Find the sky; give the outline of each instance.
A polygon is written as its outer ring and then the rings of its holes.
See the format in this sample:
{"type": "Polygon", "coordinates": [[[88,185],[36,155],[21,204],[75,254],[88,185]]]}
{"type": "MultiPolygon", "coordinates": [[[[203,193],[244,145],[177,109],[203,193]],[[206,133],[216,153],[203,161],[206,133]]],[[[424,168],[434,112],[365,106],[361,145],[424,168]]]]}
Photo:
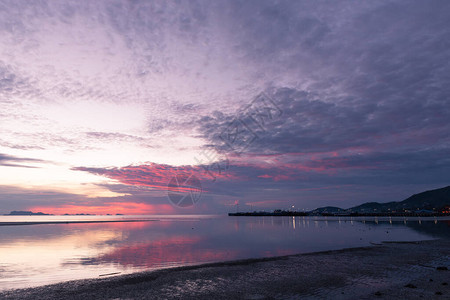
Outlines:
{"type": "Polygon", "coordinates": [[[415,193],[450,185],[450,1],[259,1],[36,1],[0,0],[0,214],[15,210],[28,210],[59,214],[67,213],[184,214],[223,213],[237,210],[310,209],[328,205],[346,208],[370,201],[400,201],[415,193]]]}

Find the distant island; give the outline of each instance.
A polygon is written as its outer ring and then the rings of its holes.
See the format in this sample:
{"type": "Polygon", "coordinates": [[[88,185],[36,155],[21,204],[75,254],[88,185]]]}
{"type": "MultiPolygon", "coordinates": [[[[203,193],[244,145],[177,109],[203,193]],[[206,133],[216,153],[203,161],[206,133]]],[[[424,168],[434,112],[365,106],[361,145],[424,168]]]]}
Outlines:
{"type": "Polygon", "coordinates": [[[310,215],[315,216],[319,215],[324,216],[450,216],[450,185],[443,188],[427,191],[413,195],[405,200],[398,202],[390,202],[384,203],[370,202],[346,209],[331,206],[323,207],[307,212],[299,212],[287,210],[275,210],[271,212],[256,211],[252,212],[243,212],[229,213],[228,216],[308,216],[310,215]]]}
{"type": "Polygon", "coordinates": [[[67,216],[94,216],[97,214],[82,213],[72,214],[66,213],[62,215],[67,216]]]}
{"type": "Polygon", "coordinates": [[[44,212],[39,212],[35,213],[31,211],[12,211],[8,214],[4,214],[7,215],[20,216],[24,216],[41,215],[51,215],[53,214],[42,213],[44,212]]]}

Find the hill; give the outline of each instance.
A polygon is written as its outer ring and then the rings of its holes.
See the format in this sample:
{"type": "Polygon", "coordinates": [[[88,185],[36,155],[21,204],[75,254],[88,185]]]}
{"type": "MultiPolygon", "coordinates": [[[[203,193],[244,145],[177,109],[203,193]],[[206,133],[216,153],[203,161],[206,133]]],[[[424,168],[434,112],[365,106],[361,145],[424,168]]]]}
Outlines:
{"type": "Polygon", "coordinates": [[[398,202],[393,202],[383,203],[373,202],[365,203],[361,205],[350,208],[349,211],[356,212],[398,212],[405,211],[428,210],[432,211],[434,210],[438,210],[446,206],[450,205],[450,186],[442,188],[433,190],[426,191],[421,193],[415,194],[408,198],[402,201],[398,202]]]}

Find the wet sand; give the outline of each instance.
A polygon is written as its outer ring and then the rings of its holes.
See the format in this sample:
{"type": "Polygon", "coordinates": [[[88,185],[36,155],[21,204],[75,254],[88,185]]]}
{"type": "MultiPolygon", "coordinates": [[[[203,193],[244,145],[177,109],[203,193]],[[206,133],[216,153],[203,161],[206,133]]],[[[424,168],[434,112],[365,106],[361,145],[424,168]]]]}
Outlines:
{"type": "Polygon", "coordinates": [[[105,278],[66,282],[42,287],[6,291],[0,294],[0,299],[181,299],[370,299],[450,299],[450,270],[450,239],[415,242],[386,243],[363,248],[357,248],[263,259],[257,259],[218,263],[189,267],[184,267],[105,278]]]}

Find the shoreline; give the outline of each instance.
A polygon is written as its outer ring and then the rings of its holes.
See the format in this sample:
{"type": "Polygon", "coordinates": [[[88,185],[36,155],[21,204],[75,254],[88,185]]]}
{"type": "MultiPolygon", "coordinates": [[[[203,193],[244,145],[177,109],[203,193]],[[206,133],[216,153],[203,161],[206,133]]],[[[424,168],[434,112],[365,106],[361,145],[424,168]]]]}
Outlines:
{"type": "Polygon", "coordinates": [[[450,240],[445,239],[414,242],[385,242],[379,245],[274,257],[228,261],[142,272],[116,276],[64,282],[51,285],[25,289],[7,290],[0,293],[1,299],[52,299],[56,298],[73,299],[110,299],[119,298],[136,299],[140,298],[163,299],[185,298],[190,299],[207,299],[214,298],[221,299],[312,298],[322,298],[350,299],[354,298],[371,299],[405,298],[418,299],[422,297],[436,299],[450,296],[450,271],[436,268],[450,268],[450,240]]]}
{"type": "MultiPolygon", "coordinates": [[[[319,220],[336,221],[340,219],[346,221],[344,220],[348,220],[361,221],[359,220],[369,221],[373,220],[386,221],[392,220],[393,222],[422,220],[427,221],[436,220],[445,221],[450,220],[450,216],[293,216],[296,217],[303,217],[312,218],[315,220],[319,220]]],[[[0,221],[0,226],[13,226],[34,225],[57,224],[66,224],[89,223],[103,223],[126,222],[140,222],[161,221],[157,218],[153,218],[151,219],[128,219],[94,220],[59,220],[49,221],[51,220],[43,221],[0,221]]],[[[274,216],[266,215],[264,217],[274,217],[274,216]]],[[[276,216],[277,217],[288,217],[286,216],[276,216]]],[[[210,216],[209,214],[204,216],[210,216]]],[[[232,217],[238,217],[233,215],[232,217]]],[[[252,217],[251,215],[246,217],[252,217]]]]}
{"type": "Polygon", "coordinates": [[[239,217],[254,217],[267,216],[284,217],[288,216],[311,217],[420,217],[450,217],[450,215],[445,213],[322,213],[318,214],[307,212],[292,212],[287,211],[278,213],[272,212],[242,212],[228,213],[228,216],[239,217]]]}
{"type": "Polygon", "coordinates": [[[0,222],[0,226],[13,226],[34,225],[55,224],[68,224],[89,223],[107,223],[128,222],[141,222],[160,221],[155,219],[154,220],[148,219],[124,219],[122,220],[101,220],[69,221],[27,221],[21,222],[23,221],[13,222],[0,222]]]}

